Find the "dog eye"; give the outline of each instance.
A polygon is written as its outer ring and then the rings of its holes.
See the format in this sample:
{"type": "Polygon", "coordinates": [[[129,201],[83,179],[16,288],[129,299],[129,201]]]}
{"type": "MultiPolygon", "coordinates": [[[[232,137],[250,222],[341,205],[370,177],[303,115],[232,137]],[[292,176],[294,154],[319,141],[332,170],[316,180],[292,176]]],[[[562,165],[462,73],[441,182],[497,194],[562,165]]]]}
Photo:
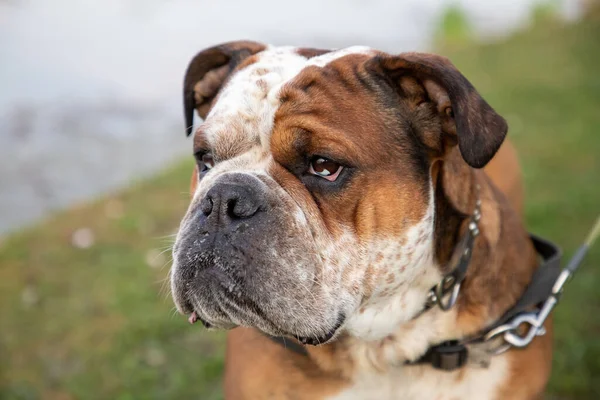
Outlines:
{"type": "Polygon", "coordinates": [[[214,161],[212,154],[208,153],[207,153],[203,155],[201,159],[202,163],[203,170],[208,170],[214,167],[215,162],[214,161]]]}
{"type": "Polygon", "coordinates": [[[313,175],[321,177],[331,182],[335,181],[343,169],[341,165],[331,160],[327,159],[323,157],[315,157],[310,163],[308,172],[313,175]]]}
{"type": "Polygon", "coordinates": [[[213,168],[215,163],[212,154],[207,152],[208,153],[196,153],[195,156],[200,172],[205,172],[213,168]]]}

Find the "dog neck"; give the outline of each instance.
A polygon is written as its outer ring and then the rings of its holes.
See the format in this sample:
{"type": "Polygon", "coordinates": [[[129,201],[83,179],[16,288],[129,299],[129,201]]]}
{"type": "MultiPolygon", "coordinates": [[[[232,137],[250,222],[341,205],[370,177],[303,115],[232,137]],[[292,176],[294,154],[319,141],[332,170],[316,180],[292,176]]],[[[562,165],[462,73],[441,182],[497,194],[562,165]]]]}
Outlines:
{"type": "MultiPolygon", "coordinates": [[[[435,264],[446,266],[457,243],[467,230],[468,218],[477,200],[475,185],[480,185],[481,214],[480,233],[474,245],[472,258],[456,305],[447,312],[435,307],[398,326],[393,333],[380,340],[369,341],[348,335],[328,345],[309,349],[310,355],[321,368],[349,378],[359,371],[374,370],[380,373],[418,358],[431,346],[447,340],[459,339],[476,334],[492,323],[514,304],[525,289],[535,269],[535,252],[529,243],[527,233],[506,199],[489,180],[483,171],[475,170],[467,166],[457,150],[437,166],[432,167],[432,182],[434,182],[435,220],[434,242],[435,264]]],[[[442,266],[441,275],[448,273],[442,266]]]]}

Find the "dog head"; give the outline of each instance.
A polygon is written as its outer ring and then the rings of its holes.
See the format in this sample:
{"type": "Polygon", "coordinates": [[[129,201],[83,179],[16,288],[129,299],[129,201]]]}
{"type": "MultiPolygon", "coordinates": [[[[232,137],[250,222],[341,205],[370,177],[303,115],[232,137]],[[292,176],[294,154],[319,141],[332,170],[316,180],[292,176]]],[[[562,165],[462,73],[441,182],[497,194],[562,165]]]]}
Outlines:
{"type": "Polygon", "coordinates": [[[397,325],[415,316],[422,308],[429,289],[442,277],[435,255],[433,182],[436,164],[457,146],[466,164],[479,169],[496,153],[508,130],[505,121],[484,101],[464,76],[444,57],[418,53],[391,55],[361,47],[332,51],[267,46],[252,42],[234,42],[207,49],[192,59],[185,78],[184,101],[189,135],[195,109],[204,120],[193,137],[197,167],[193,173],[191,205],[182,221],[173,250],[174,260],[171,275],[173,297],[180,312],[197,314],[207,325],[223,328],[251,326],[273,335],[289,335],[314,343],[327,342],[340,330],[365,339],[378,339],[391,333],[397,325]]]}

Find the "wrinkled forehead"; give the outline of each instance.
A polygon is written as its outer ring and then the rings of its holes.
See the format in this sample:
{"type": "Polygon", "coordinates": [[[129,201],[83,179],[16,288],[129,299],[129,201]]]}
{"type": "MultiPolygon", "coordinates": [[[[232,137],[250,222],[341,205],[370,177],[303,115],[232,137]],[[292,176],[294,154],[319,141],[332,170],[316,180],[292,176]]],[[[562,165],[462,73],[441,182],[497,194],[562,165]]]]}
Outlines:
{"type": "Polygon", "coordinates": [[[294,47],[271,47],[251,57],[244,66],[234,73],[219,94],[215,103],[202,126],[203,138],[211,147],[216,158],[226,159],[249,150],[257,145],[268,153],[275,114],[280,104],[280,93],[283,86],[297,78],[307,67],[324,67],[333,61],[349,55],[358,54],[372,55],[375,51],[367,47],[357,46],[330,52],[314,57],[305,57],[306,52],[294,47]]]}

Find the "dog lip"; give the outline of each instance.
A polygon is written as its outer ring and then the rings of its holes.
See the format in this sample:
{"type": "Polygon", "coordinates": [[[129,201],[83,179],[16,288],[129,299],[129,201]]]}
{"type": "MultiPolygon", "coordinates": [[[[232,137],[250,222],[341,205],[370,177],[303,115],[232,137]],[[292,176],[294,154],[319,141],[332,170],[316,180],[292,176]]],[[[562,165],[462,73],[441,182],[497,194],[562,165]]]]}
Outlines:
{"type": "Polygon", "coordinates": [[[189,323],[192,324],[196,323],[199,319],[199,318],[196,312],[194,310],[190,315],[188,319],[189,323]]]}
{"type": "Polygon", "coordinates": [[[195,310],[193,311],[188,318],[188,322],[193,325],[194,324],[198,321],[199,321],[203,324],[205,328],[210,328],[211,326],[211,324],[199,317],[195,310]]]}
{"type": "Polygon", "coordinates": [[[320,337],[304,337],[295,335],[295,338],[303,344],[316,346],[325,344],[334,338],[334,337],[339,330],[343,324],[345,320],[344,316],[340,315],[337,322],[335,327],[326,334],[320,337]]]}

